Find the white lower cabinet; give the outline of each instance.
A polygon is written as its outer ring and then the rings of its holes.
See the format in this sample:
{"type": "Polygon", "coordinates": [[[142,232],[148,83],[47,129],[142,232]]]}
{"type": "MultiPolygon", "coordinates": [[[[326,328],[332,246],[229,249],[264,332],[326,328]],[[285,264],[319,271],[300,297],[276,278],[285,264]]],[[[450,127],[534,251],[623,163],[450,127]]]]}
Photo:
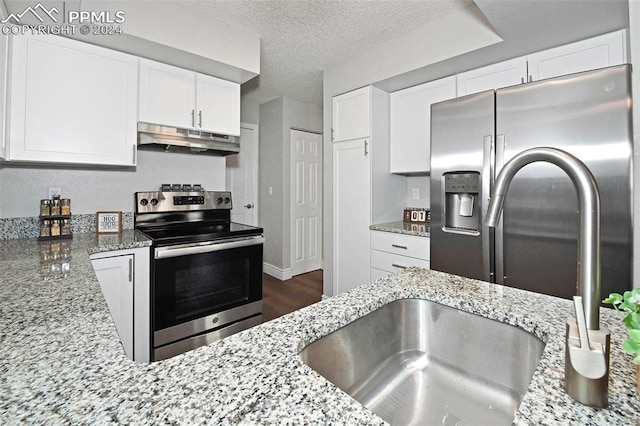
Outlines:
{"type": "Polygon", "coordinates": [[[371,279],[374,280],[385,276],[391,273],[398,272],[410,267],[418,267],[429,269],[430,243],[429,238],[417,236],[381,231],[371,231],[371,279]]]}
{"type": "Polygon", "coordinates": [[[150,248],[140,248],[99,253],[91,255],[92,264],[123,347],[126,354],[129,358],[139,362],[150,362],[150,321],[149,264],[150,248]]]}

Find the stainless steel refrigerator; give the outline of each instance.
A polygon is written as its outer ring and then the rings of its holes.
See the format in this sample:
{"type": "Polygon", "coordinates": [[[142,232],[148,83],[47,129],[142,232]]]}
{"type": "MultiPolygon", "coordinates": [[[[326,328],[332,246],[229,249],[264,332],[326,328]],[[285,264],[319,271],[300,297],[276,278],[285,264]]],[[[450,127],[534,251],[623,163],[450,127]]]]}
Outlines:
{"type": "Polygon", "coordinates": [[[535,163],[526,166],[516,174],[506,195],[502,220],[494,232],[485,225],[485,218],[493,181],[504,164],[518,153],[529,148],[541,146],[555,147],[569,152],[585,163],[596,179],[601,197],[601,276],[603,297],[614,291],[621,292],[632,287],[631,263],[632,251],[632,134],[630,66],[622,65],[470,95],[431,105],[431,269],[566,298],[576,295],[578,218],[577,196],[571,180],[555,164],[535,163]]]}

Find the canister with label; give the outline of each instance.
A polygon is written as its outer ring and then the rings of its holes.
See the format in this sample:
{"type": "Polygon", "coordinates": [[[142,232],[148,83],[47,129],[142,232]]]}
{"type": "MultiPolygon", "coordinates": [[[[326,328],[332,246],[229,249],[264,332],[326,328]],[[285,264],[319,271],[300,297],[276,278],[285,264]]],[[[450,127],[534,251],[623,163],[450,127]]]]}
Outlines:
{"type": "Polygon", "coordinates": [[[49,216],[51,213],[51,200],[49,199],[44,199],[40,201],[40,216],[49,216]]]}

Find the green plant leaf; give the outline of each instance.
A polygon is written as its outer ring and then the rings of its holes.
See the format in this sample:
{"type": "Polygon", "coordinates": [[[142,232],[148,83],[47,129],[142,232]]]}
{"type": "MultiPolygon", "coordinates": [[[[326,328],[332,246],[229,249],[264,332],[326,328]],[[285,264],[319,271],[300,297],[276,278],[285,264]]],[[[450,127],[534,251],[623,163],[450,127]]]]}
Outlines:
{"type": "Polygon", "coordinates": [[[604,299],[602,303],[608,304],[612,304],[614,305],[619,303],[623,300],[623,296],[617,293],[611,293],[608,298],[604,299]]]}
{"type": "Polygon", "coordinates": [[[628,332],[630,339],[634,341],[635,342],[640,343],[640,330],[633,329],[629,329],[628,332]]]}
{"type": "Polygon", "coordinates": [[[629,318],[628,321],[623,321],[628,328],[633,329],[640,329],[640,315],[638,312],[634,312],[626,316],[629,318]]]}
{"type": "Polygon", "coordinates": [[[638,292],[634,290],[628,300],[628,302],[633,304],[637,306],[640,301],[640,292],[638,292]]]}
{"type": "Polygon", "coordinates": [[[639,355],[635,357],[633,361],[635,363],[633,364],[640,365],[640,355],[639,355]]]}
{"type": "Polygon", "coordinates": [[[622,346],[623,350],[625,353],[634,355],[636,354],[640,354],[640,345],[632,340],[625,340],[622,346]]]}
{"type": "Polygon", "coordinates": [[[630,303],[626,300],[618,305],[619,309],[624,311],[627,312],[634,312],[636,311],[636,307],[634,304],[630,303]]]}

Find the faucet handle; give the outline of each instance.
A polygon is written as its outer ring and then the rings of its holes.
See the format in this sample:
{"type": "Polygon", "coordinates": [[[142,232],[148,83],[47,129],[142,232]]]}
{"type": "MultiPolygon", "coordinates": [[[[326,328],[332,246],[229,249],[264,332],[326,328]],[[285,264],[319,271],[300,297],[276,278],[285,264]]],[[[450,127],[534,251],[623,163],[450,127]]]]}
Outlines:
{"type": "Polygon", "coordinates": [[[595,342],[591,342],[589,338],[589,333],[586,326],[586,320],[581,296],[573,296],[578,331],[578,335],[580,342],[579,347],[574,343],[567,341],[569,355],[572,366],[578,373],[587,378],[592,379],[597,379],[602,377],[606,374],[607,370],[605,348],[601,343],[595,342]]]}

